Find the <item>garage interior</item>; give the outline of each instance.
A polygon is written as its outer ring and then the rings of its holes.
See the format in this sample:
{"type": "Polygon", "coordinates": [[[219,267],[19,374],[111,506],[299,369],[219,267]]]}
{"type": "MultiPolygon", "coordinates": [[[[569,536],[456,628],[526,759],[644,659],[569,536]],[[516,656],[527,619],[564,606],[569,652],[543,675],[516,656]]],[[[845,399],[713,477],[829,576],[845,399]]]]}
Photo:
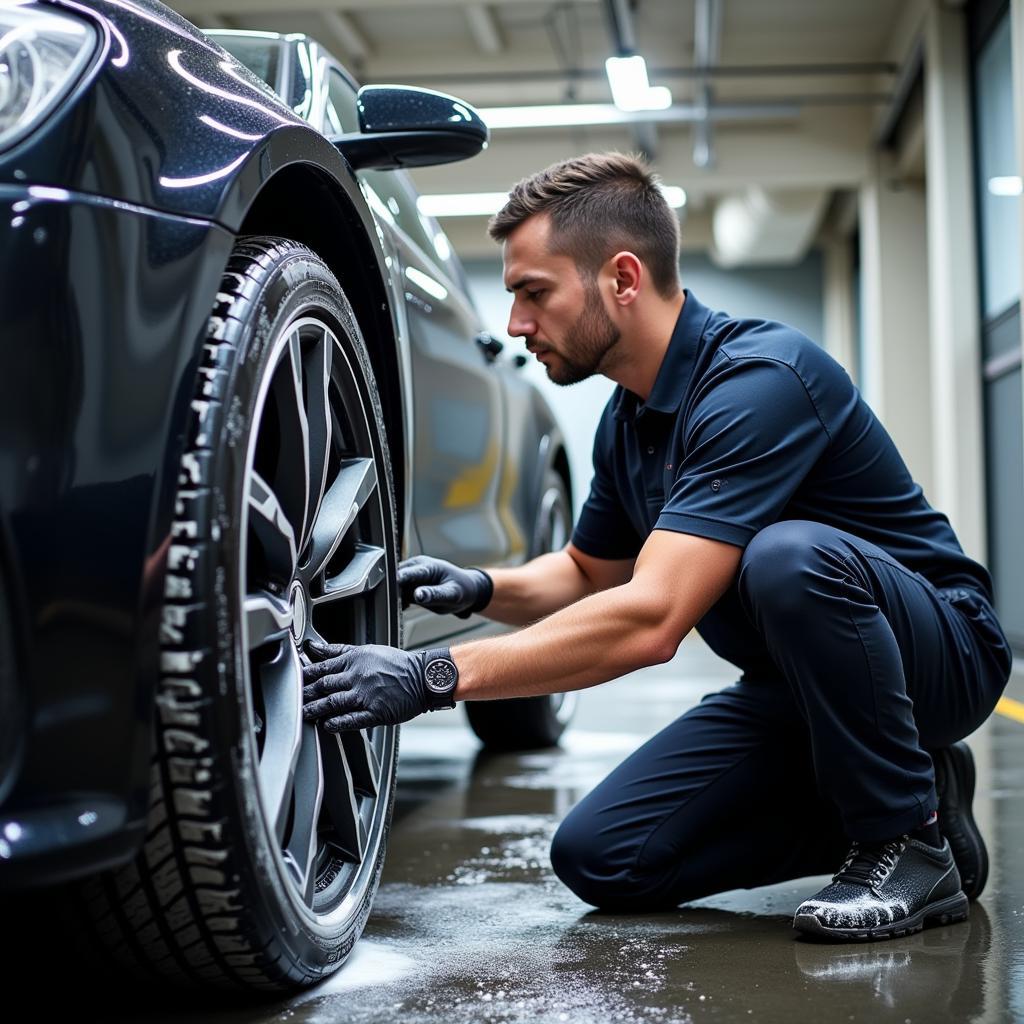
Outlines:
{"type": "MultiPolygon", "coordinates": [[[[527,754],[482,754],[463,724],[432,715],[403,728],[398,800],[381,887],[360,945],[342,972],[298,998],[265,1010],[188,1011],[197,1020],[465,1021],[676,1022],[699,1020],[1024,1021],[1024,744],[1024,381],[1022,377],[1021,150],[1024,142],[1024,0],[860,0],[508,0],[486,3],[455,0],[177,0],[169,6],[202,28],[308,34],[339,59],[361,84],[397,83],[444,91],[473,104],[492,128],[489,148],[474,160],[412,171],[424,212],[436,216],[462,264],[486,326],[515,354],[523,342],[509,338],[500,256],[485,227],[514,181],[569,155],[612,149],[645,153],[670,191],[682,228],[681,279],[704,303],[736,313],[778,318],[807,332],[844,366],[889,431],[932,504],[947,513],[967,552],[990,568],[1002,622],[1019,656],[998,713],[970,738],[979,772],[975,811],[993,857],[992,876],[968,923],[877,944],[829,947],[794,941],[785,927],[796,905],[823,884],[821,878],[733,892],[656,916],[594,914],[558,883],[546,855],[552,833],[570,807],[645,738],[711,691],[734,682],[735,672],[691,634],[672,661],[589,691],[561,747],[527,754]],[[642,55],[658,109],[626,112],[613,102],[605,60],[642,55]]],[[[569,441],[576,512],[587,492],[593,430],[613,385],[596,377],[567,390],[553,387],[539,364],[523,370],[549,396],[569,441]]],[[[123,1007],[102,996],[109,1019],[177,1020],[181,1009],[123,1007]]]]}

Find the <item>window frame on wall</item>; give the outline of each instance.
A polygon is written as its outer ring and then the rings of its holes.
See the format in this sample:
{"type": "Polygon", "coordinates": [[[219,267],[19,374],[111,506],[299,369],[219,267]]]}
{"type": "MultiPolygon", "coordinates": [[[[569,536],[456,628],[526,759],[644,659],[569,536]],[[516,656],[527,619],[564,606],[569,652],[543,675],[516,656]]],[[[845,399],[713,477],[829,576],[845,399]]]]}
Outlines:
{"type": "MultiPolygon", "coordinates": [[[[1019,523],[1024,521],[1024,350],[1021,319],[1021,237],[1019,217],[1010,219],[1010,233],[1001,230],[1006,221],[991,215],[994,201],[1007,203],[1007,212],[1016,212],[1010,204],[1024,201],[1019,197],[989,195],[989,173],[1006,170],[1019,177],[1022,172],[1013,141],[1004,166],[992,168],[993,138],[997,144],[1005,139],[1005,125],[994,127],[1000,105],[988,103],[981,93],[984,70],[982,63],[993,57],[996,41],[1009,46],[1008,96],[1013,97],[1012,40],[999,37],[1009,30],[1010,0],[975,0],[968,9],[969,47],[971,66],[973,142],[975,173],[975,204],[979,281],[978,316],[981,327],[986,472],[989,560],[1001,621],[1014,648],[1024,651],[1024,548],[1019,523]],[[1007,260],[1006,241],[1014,248],[1007,260]],[[1012,277],[1006,281],[1007,263],[1012,277]]],[[[1009,133],[1015,140],[1018,119],[1011,106],[1009,133]]]]}

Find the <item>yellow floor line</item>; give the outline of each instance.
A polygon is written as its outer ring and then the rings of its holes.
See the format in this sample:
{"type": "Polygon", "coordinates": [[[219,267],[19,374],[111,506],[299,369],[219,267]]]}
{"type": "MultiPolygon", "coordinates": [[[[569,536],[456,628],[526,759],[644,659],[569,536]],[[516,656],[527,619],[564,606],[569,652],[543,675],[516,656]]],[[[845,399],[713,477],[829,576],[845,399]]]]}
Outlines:
{"type": "Polygon", "coordinates": [[[1020,723],[1024,724],[1024,703],[1008,697],[1000,697],[995,709],[996,712],[1016,721],[1020,723]]]}

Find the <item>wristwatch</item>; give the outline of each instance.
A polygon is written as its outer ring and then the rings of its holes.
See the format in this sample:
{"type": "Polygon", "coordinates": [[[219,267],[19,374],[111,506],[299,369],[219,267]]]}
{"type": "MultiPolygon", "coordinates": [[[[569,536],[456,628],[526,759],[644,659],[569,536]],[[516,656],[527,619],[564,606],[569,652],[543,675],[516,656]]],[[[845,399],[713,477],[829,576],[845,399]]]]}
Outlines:
{"type": "Polygon", "coordinates": [[[458,682],[459,675],[457,667],[451,657],[449,648],[426,650],[424,676],[428,711],[455,708],[454,692],[458,682]]]}

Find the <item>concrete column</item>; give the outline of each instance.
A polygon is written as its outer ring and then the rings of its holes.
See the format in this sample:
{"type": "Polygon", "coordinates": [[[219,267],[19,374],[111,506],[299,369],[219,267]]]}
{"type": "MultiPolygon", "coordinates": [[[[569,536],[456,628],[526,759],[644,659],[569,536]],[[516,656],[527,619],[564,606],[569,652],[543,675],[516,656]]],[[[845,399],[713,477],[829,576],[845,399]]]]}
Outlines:
{"type": "Polygon", "coordinates": [[[986,545],[980,338],[968,53],[964,11],[933,0],[925,22],[925,101],[929,298],[930,296],[932,412],[935,485],[931,502],[948,515],[964,549],[972,558],[985,561],[986,545]]]}
{"type": "Polygon", "coordinates": [[[929,500],[936,504],[932,438],[932,408],[927,383],[930,377],[929,314],[927,261],[928,248],[925,194],[920,185],[893,181],[888,160],[882,153],[860,193],[863,369],[862,393],[889,431],[914,477],[929,500]]]}
{"type": "Polygon", "coordinates": [[[850,239],[844,236],[827,238],[822,247],[824,262],[823,310],[824,322],[824,347],[846,370],[855,383],[859,385],[854,332],[856,297],[853,287],[853,263],[850,239]]]}

